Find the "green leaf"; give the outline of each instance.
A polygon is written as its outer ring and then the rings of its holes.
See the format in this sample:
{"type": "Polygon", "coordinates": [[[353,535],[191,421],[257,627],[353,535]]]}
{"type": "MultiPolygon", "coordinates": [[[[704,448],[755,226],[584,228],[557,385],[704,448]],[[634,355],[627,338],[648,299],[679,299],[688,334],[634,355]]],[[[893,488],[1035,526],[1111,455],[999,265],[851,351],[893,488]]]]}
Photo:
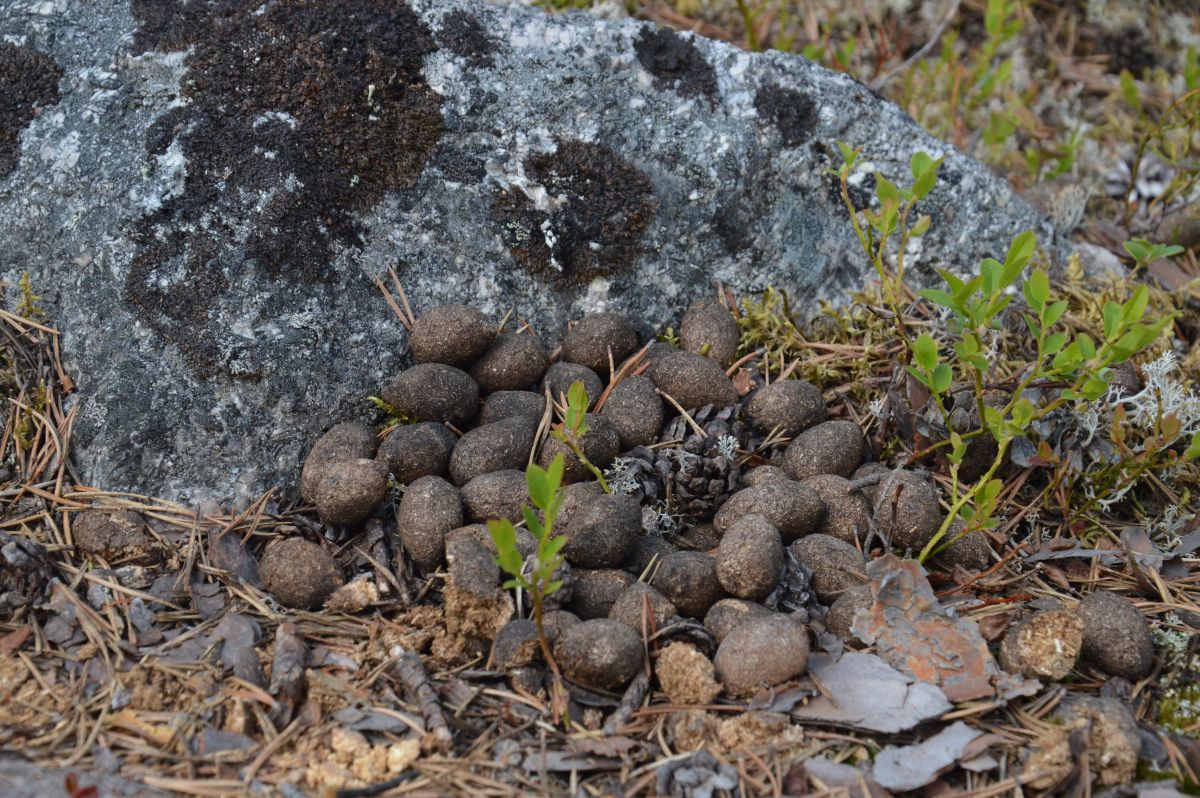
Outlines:
{"type": "Polygon", "coordinates": [[[1134,258],[1138,263],[1145,263],[1150,260],[1152,249],[1152,244],[1148,240],[1136,238],[1131,240],[1124,242],[1122,246],[1130,256],[1134,258]]]}
{"type": "Polygon", "coordinates": [[[1051,327],[1060,319],[1067,309],[1068,305],[1067,300],[1060,300],[1046,306],[1043,322],[1047,328],[1051,327]]]}
{"type": "Polygon", "coordinates": [[[912,192],[917,199],[923,199],[928,196],[936,185],[938,169],[944,158],[940,158],[935,161],[928,160],[929,156],[924,153],[919,153],[913,157],[915,161],[918,156],[923,156],[928,162],[923,164],[923,168],[919,175],[914,175],[915,179],[912,192]]]}
{"type": "Polygon", "coordinates": [[[1023,430],[1027,428],[1032,419],[1035,409],[1033,405],[1029,400],[1022,398],[1017,401],[1013,406],[1012,411],[1012,420],[1014,424],[1023,430]]]}
{"type": "Polygon", "coordinates": [[[945,363],[940,363],[932,370],[932,390],[936,393],[941,394],[946,392],[951,386],[953,377],[951,367],[945,363]]]}
{"type": "Polygon", "coordinates": [[[847,143],[839,141],[837,144],[838,146],[844,163],[852,166],[857,159],[860,151],[852,148],[847,143]]]}
{"type": "Polygon", "coordinates": [[[1102,312],[1104,333],[1106,340],[1112,341],[1116,339],[1120,332],[1122,319],[1122,310],[1121,306],[1114,302],[1109,301],[1105,303],[1102,312]]]}
{"type": "Polygon", "coordinates": [[[1126,324],[1130,324],[1141,321],[1145,313],[1149,298],[1149,292],[1147,286],[1142,284],[1135,289],[1132,295],[1124,304],[1122,308],[1122,321],[1126,324]]]}
{"type": "Polygon", "coordinates": [[[1036,249],[1036,237],[1032,231],[1025,231],[1017,236],[1011,244],[1005,259],[1005,265],[1016,265],[1019,271],[1030,261],[1036,249]]]}
{"type": "Polygon", "coordinates": [[[957,310],[959,305],[948,292],[937,289],[923,289],[918,292],[918,296],[926,299],[937,305],[948,308],[957,310]]]}
{"type": "Polygon", "coordinates": [[[544,540],[539,547],[539,558],[543,561],[548,561],[557,556],[559,552],[568,541],[565,535],[558,536],[544,540]]]}
{"type": "Polygon", "coordinates": [[[1048,299],[1050,292],[1049,281],[1045,271],[1036,268],[1031,274],[1029,278],[1023,285],[1023,293],[1027,302],[1034,311],[1040,314],[1048,299]]]}
{"type": "Polygon", "coordinates": [[[913,237],[919,237],[924,235],[929,230],[931,223],[931,216],[923,214],[919,216],[918,220],[910,229],[909,234],[913,237]]]}
{"type": "Polygon", "coordinates": [[[570,385],[567,397],[568,406],[565,415],[565,422],[568,429],[576,436],[582,435],[586,431],[584,426],[588,404],[588,397],[585,386],[582,381],[577,380],[570,385]]]}
{"type": "Polygon", "coordinates": [[[894,184],[881,174],[876,173],[876,195],[882,203],[886,203],[890,202],[899,205],[901,201],[900,192],[894,184]]]}
{"type": "Polygon", "coordinates": [[[553,580],[546,584],[543,590],[543,595],[550,595],[556,592],[562,588],[564,583],[562,580],[553,580]]]}
{"type": "Polygon", "coordinates": [[[984,405],[984,416],[985,424],[995,437],[1000,438],[1004,425],[1004,418],[1000,410],[989,405],[984,405]]]}
{"type": "Polygon", "coordinates": [[[1131,73],[1126,69],[1122,69],[1119,76],[1119,84],[1122,96],[1128,105],[1139,112],[1142,108],[1141,92],[1131,73]]]}
{"type": "Polygon", "coordinates": [[[1084,360],[1089,360],[1095,356],[1095,345],[1090,337],[1085,333],[1079,335],[1076,341],[1079,347],[1079,351],[1084,360]]]}
{"type": "Polygon", "coordinates": [[[908,374],[918,381],[921,384],[932,390],[931,381],[927,373],[917,369],[911,365],[906,365],[905,368],[908,374]]]}
{"type": "Polygon", "coordinates": [[[488,521],[488,529],[497,551],[497,561],[503,571],[517,577],[522,573],[523,560],[516,545],[516,530],[512,523],[506,519],[488,521]]]}
{"type": "Polygon", "coordinates": [[[922,333],[913,343],[912,348],[915,361],[927,372],[933,371],[938,362],[938,348],[936,342],[926,333],[922,333]]]}
{"type": "Polygon", "coordinates": [[[1067,333],[1058,332],[1050,335],[1045,339],[1044,346],[1044,350],[1047,355],[1053,355],[1059,352],[1068,339],[1067,333]]]}
{"type": "Polygon", "coordinates": [[[524,589],[528,589],[529,585],[525,580],[518,578],[511,578],[502,583],[502,587],[506,590],[516,589],[520,588],[524,589]]]}
{"type": "Polygon", "coordinates": [[[544,536],[546,531],[543,523],[539,518],[535,510],[527,505],[522,505],[521,510],[527,528],[533,537],[540,541],[544,536]]]}
{"type": "Polygon", "coordinates": [[[525,473],[526,482],[530,498],[534,505],[543,510],[549,505],[554,493],[554,488],[550,483],[549,475],[546,470],[535,464],[529,464],[525,473]]]}
{"type": "MultiPolygon", "coordinates": [[[[564,458],[562,452],[555,456],[547,470],[547,479],[552,495],[557,495],[558,490],[561,485],[564,471],[564,458]]],[[[541,509],[547,509],[549,502],[546,506],[541,509]]]]}
{"type": "Polygon", "coordinates": [[[1090,401],[1094,401],[1107,392],[1108,388],[1107,383],[1100,379],[1092,377],[1086,380],[1080,390],[1081,395],[1090,401]]]}

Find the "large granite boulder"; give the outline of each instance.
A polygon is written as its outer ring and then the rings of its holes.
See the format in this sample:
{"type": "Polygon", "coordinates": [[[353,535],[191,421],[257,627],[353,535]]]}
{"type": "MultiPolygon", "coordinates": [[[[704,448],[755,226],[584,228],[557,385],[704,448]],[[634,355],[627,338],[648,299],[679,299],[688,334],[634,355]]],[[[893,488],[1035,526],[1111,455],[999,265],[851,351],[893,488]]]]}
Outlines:
{"type": "Polygon", "coordinates": [[[827,169],[837,163],[837,140],[865,146],[866,163],[854,180],[858,199],[869,199],[873,169],[902,180],[914,149],[946,156],[941,182],[922,209],[933,217],[932,230],[914,253],[916,274],[941,265],[968,269],[1027,227],[1050,233],[1036,213],[983,167],[919,130],[900,110],[849,78],[787,54],[751,52],[634,22],[453,0],[6,0],[0,9],[0,265],[10,281],[26,270],[61,330],[81,409],[73,443],[81,473],[94,485],[188,499],[241,498],[294,482],[306,447],[333,422],[367,415],[365,397],[406,364],[407,341],[372,280],[393,263],[416,309],[448,301],[468,302],[497,317],[513,307],[553,340],[568,319],[598,308],[620,309],[652,322],[666,322],[718,280],[741,292],[772,285],[790,292],[796,306],[860,285],[868,272],[827,169]]]}

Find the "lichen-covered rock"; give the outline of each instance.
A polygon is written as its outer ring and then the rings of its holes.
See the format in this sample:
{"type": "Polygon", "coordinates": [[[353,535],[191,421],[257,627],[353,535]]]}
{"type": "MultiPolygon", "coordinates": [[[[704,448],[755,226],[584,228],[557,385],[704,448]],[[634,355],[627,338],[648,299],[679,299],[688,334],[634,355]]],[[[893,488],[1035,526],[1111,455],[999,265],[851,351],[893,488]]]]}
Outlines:
{"type": "MultiPolygon", "coordinates": [[[[80,386],[73,451],[86,484],[185,499],[256,497],[272,486],[294,486],[302,454],[321,431],[338,420],[369,420],[365,397],[409,363],[408,336],[383,301],[374,279],[393,264],[413,308],[461,302],[498,321],[513,306],[554,349],[569,319],[606,311],[653,322],[670,319],[720,281],[738,295],[768,284],[787,291],[797,312],[864,282],[859,247],[828,174],[840,139],[865,148],[854,185],[870,186],[874,170],[903,183],[914,150],[945,157],[937,185],[921,207],[933,220],[909,273],[930,274],[932,265],[969,269],[1028,228],[1050,243],[1050,227],[997,176],[922,131],[903,112],[848,76],[781,52],[758,53],[641,23],[471,0],[356,0],[160,3],[107,0],[57,5],[50,15],[39,0],[0,3],[1,80],[31,100],[0,121],[0,239],[6,243],[5,281],[27,270],[63,334],[64,355],[80,386]]],[[[575,359],[605,377],[607,352],[604,361],[575,359]]]]}

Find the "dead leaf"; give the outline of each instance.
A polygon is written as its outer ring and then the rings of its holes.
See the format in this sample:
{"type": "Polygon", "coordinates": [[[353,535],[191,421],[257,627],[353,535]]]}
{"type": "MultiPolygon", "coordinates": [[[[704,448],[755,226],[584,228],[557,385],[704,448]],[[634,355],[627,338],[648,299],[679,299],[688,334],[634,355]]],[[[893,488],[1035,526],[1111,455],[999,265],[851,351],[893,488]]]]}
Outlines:
{"type": "Polygon", "coordinates": [[[269,715],[280,729],[290,721],[293,713],[301,703],[305,686],[305,676],[308,657],[307,646],[298,634],[294,623],[286,622],[277,627],[274,648],[274,655],[269,692],[278,702],[269,715]]]}
{"type": "Polygon", "coordinates": [[[909,729],[952,708],[952,704],[938,686],[927,682],[917,682],[889,665],[876,655],[850,651],[837,661],[824,654],[814,654],[810,659],[810,675],[822,693],[807,704],[792,711],[793,717],[846,724],[857,728],[886,733],[895,733],[909,729]]]}
{"type": "Polygon", "coordinates": [[[966,754],[970,745],[982,733],[959,720],[941,732],[920,743],[909,746],[886,748],[876,756],[873,772],[874,779],[884,788],[895,791],[906,791],[918,789],[930,783],[952,767],[966,754]]]}
{"type": "Polygon", "coordinates": [[[570,748],[578,753],[603,757],[616,757],[624,755],[640,747],[640,743],[633,739],[626,736],[615,735],[603,738],[583,737],[572,739],[569,743],[570,748]]]}
{"type": "Polygon", "coordinates": [[[860,610],[852,626],[853,633],[869,644],[875,644],[879,655],[892,666],[922,682],[937,684],[951,701],[957,702],[996,696],[994,681],[1004,681],[1003,693],[1022,693],[1027,685],[1014,683],[997,666],[976,623],[968,618],[951,616],[938,602],[920,564],[912,560],[902,561],[889,553],[866,566],[875,603],[869,610],[860,610]]]}
{"type": "Polygon", "coordinates": [[[32,627],[28,624],[26,624],[0,638],[0,653],[7,657],[11,657],[15,652],[21,648],[32,634],[32,627]]]}
{"type": "Polygon", "coordinates": [[[209,533],[209,560],[211,565],[228,573],[234,583],[244,583],[260,589],[263,587],[259,574],[257,561],[241,542],[240,538],[235,534],[212,529],[209,533]]]}
{"type": "Polygon", "coordinates": [[[1011,621],[1010,615],[1006,614],[988,616],[980,619],[979,624],[980,632],[984,639],[990,643],[998,640],[1003,636],[1011,621]]]}
{"type": "Polygon", "coordinates": [[[732,382],[739,396],[745,396],[754,387],[754,383],[748,370],[744,368],[740,368],[732,378],[732,382]]]}

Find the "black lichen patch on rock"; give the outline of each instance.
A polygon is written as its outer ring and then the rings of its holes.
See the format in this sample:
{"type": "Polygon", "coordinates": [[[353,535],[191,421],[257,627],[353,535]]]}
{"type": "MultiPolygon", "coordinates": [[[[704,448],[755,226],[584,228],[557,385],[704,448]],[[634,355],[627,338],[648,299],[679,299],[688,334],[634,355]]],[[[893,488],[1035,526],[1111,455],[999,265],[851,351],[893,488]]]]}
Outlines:
{"type": "Polygon", "coordinates": [[[635,51],[639,61],[644,68],[658,79],[660,87],[672,89],[682,97],[703,96],[713,100],[717,94],[717,82],[714,69],[705,59],[692,41],[668,29],[657,29],[645,28],[635,43],[635,51]]]}
{"type": "Polygon", "coordinates": [[[177,4],[198,21],[181,29],[152,3],[135,3],[141,46],[173,49],[191,46],[180,91],[187,104],[154,130],[155,150],[178,146],[188,168],[184,190],[136,224],[136,250],[123,292],[143,322],[179,349],[194,372],[206,377],[223,364],[232,374],[243,373],[230,331],[209,329],[209,316],[231,283],[229,275],[250,267],[264,280],[315,284],[329,280],[337,249],[361,244],[357,214],[373,208],[388,191],[413,188],[442,134],[441,100],[421,76],[423,57],[437,49],[429,32],[408,6],[388,0],[277,0],[259,8],[247,3],[177,4]]]}
{"type": "Polygon", "coordinates": [[[649,177],[605,145],[572,141],[560,143],[555,153],[530,155],[524,162],[525,175],[543,186],[550,197],[556,198],[555,208],[549,212],[539,209],[521,189],[501,190],[490,213],[500,227],[501,238],[519,264],[536,274],[570,286],[624,271],[632,266],[642,251],[642,236],[654,218],[657,207],[649,177]]]}
{"type": "Polygon", "coordinates": [[[56,104],[60,97],[58,85],[63,70],[49,57],[35,49],[0,42],[0,179],[16,169],[19,159],[19,134],[37,115],[42,108],[56,104]]]}
{"type": "Polygon", "coordinates": [[[779,131],[783,144],[788,147],[794,147],[802,144],[810,138],[819,121],[819,116],[816,104],[809,96],[801,92],[773,85],[759,87],[755,97],[755,108],[760,118],[770,123],[779,131]]]}
{"type": "Polygon", "coordinates": [[[439,45],[463,58],[470,66],[485,68],[493,65],[496,43],[488,35],[485,28],[475,16],[459,12],[445,14],[442,20],[442,27],[437,37],[439,45]]]}

